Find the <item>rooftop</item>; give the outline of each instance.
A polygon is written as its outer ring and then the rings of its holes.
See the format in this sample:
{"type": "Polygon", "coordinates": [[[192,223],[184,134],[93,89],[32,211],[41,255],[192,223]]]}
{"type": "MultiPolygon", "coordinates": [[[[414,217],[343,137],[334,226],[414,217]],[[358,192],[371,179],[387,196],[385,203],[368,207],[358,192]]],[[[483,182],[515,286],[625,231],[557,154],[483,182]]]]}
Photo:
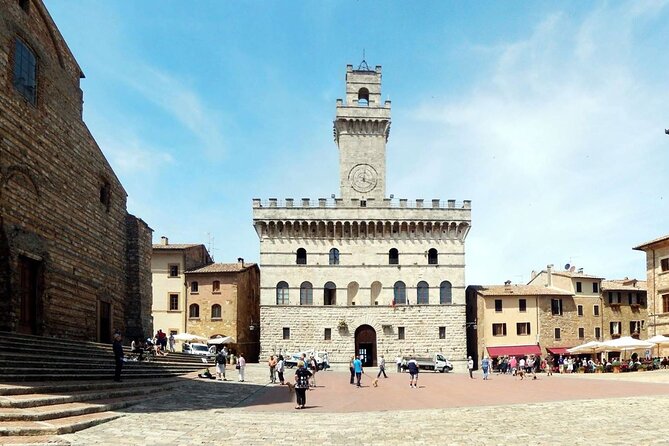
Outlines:
{"type": "Polygon", "coordinates": [[[219,273],[229,273],[240,272],[252,267],[256,265],[255,263],[244,263],[239,262],[235,263],[215,263],[190,271],[186,271],[187,274],[219,273]]]}
{"type": "Polygon", "coordinates": [[[603,280],[601,286],[602,290],[609,290],[632,291],[640,291],[638,290],[647,291],[647,286],[646,281],[642,281],[635,279],[626,279],[614,280],[603,280]]]}
{"type": "Polygon", "coordinates": [[[633,248],[634,250],[638,250],[645,251],[645,250],[653,245],[658,244],[664,242],[669,242],[669,235],[665,235],[665,236],[655,239],[640,245],[633,248]]]}
{"type": "Polygon", "coordinates": [[[476,287],[478,294],[485,296],[538,296],[542,295],[549,296],[572,296],[571,293],[559,289],[546,287],[542,285],[527,285],[516,284],[512,285],[485,285],[476,287]]]}
{"type": "Polygon", "coordinates": [[[574,278],[595,279],[603,279],[603,277],[586,274],[581,272],[559,271],[552,271],[552,274],[555,275],[566,277],[574,278]]]}
{"type": "Polygon", "coordinates": [[[202,246],[202,244],[153,244],[152,246],[155,251],[156,249],[163,250],[180,250],[189,248],[193,247],[202,246]]]}

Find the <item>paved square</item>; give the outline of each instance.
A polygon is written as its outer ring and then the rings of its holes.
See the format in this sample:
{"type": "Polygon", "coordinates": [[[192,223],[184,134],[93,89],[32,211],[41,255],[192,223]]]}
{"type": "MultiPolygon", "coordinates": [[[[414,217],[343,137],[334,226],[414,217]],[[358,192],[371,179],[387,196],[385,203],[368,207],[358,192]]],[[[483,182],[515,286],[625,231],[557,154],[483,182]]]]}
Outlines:
{"type": "MultiPolygon", "coordinates": [[[[307,393],[307,410],[294,410],[294,395],[284,386],[266,386],[266,367],[252,364],[247,372],[249,383],[185,380],[179,390],[128,409],[125,417],[78,433],[56,437],[60,443],[76,445],[163,445],[272,444],[394,444],[437,442],[441,444],[523,444],[527,445],[562,444],[631,444],[668,444],[669,427],[657,417],[669,409],[669,371],[660,371],[622,374],[553,376],[521,381],[512,377],[493,375],[490,381],[482,381],[480,374],[473,380],[461,374],[420,373],[419,389],[409,389],[408,375],[391,372],[388,379],[380,378],[378,387],[371,387],[371,376],[363,378],[364,387],[358,389],[350,385],[348,372],[326,372],[317,374],[318,388],[307,393]]],[[[293,371],[287,371],[286,376],[292,379],[293,371]]]]}

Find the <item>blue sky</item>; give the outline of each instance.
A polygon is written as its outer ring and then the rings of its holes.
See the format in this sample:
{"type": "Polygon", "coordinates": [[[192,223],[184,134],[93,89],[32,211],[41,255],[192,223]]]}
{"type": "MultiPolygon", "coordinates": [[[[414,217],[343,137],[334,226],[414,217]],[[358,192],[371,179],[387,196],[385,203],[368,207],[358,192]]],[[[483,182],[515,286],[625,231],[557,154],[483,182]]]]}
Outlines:
{"type": "Polygon", "coordinates": [[[63,1],[47,0],[46,4],[84,72],[84,119],[128,192],[128,210],[144,219],[155,230],[154,241],[164,234],[174,243],[208,243],[212,236],[215,261],[258,260],[258,239],[252,227],[251,198],[318,198],[338,194],[338,152],[331,135],[336,99],[344,96],[345,66],[360,63],[364,47],[369,65],[383,65],[383,96],[392,99],[392,130],[387,150],[387,191],[396,197],[472,200],[472,228],[466,243],[466,283],[527,282],[531,270],[569,263],[606,278],[645,277],[645,256],[631,247],[669,233],[669,138],[662,129],[669,128],[669,2],[460,2],[326,1],[291,2],[63,1]]]}

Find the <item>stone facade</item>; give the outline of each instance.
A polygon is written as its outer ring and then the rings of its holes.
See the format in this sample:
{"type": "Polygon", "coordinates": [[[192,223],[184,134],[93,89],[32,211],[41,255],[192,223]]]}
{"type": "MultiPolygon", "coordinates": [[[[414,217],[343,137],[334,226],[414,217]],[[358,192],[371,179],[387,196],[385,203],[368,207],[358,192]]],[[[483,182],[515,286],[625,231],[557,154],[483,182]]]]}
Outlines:
{"type": "Polygon", "coordinates": [[[140,220],[129,216],[126,209],[126,193],[82,119],[83,94],[79,84],[83,74],[42,2],[38,0],[26,1],[0,0],[0,329],[76,339],[108,341],[114,329],[130,330],[134,333],[152,331],[145,312],[150,286],[145,254],[150,243],[150,229],[140,220]]]}
{"type": "Polygon", "coordinates": [[[390,102],[381,103],[381,66],[371,70],[364,63],[357,71],[348,65],[346,76],[346,100],[337,100],[334,134],[340,155],[340,197],[331,199],[285,199],[253,200],[254,225],[260,239],[261,293],[261,357],[278,352],[322,349],[331,352],[330,360],[346,362],[353,353],[364,355],[368,364],[374,364],[379,353],[427,355],[441,351],[460,364],[464,359],[465,341],[465,240],[471,223],[471,205],[469,201],[457,204],[454,200],[412,201],[385,197],[385,148],[390,126],[390,102]]]}
{"type": "Polygon", "coordinates": [[[668,235],[635,247],[634,250],[644,251],[646,255],[648,313],[647,333],[649,337],[662,334],[669,336],[669,235],[668,235]]]}
{"type": "Polygon", "coordinates": [[[155,330],[161,329],[166,333],[182,333],[187,331],[188,286],[185,272],[196,269],[214,263],[204,244],[179,244],[169,243],[169,238],[162,236],[161,243],[153,245],[151,261],[152,291],[153,295],[151,311],[155,330]],[[176,300],[171,298],[176,295],[176,300]]]}
{"type": "Polygon", "coordinates": [[[259,357],[260,285],[259,267],[255,264],[245,264],[241,258],[238,263],[229,264],[215,263],[186,273],[186,281],[189,286],[189,314],[186,328],[189,333],[211,338],[217,335],[232,337],[233,342],[227,346],[235,354],[243,353],[248,362],[257,362],[259,357]],[[191,306],[197,306],[197,311],[190,311],[191,306]]]}

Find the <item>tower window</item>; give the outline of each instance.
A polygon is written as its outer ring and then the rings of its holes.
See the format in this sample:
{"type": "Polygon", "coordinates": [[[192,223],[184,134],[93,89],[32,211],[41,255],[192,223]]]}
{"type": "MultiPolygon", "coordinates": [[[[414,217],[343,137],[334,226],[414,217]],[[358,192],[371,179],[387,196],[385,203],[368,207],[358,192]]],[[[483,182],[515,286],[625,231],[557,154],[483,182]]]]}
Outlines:
{"type": "Polygon", "coordinates": [[[324,286],[324,305],[330,305],[328,306],[336,305],[336,285],[332,282],[327,282],[324,286]]]}
{"type": "Polygon", "coordinates": [[[222,316],[221,305],[217,304],[213,304],[211,310],[211,318],[214,319],[220,319],[222,316]]]}
{"type": "Polygon", "coordinates": [[[19,0],[19,5],[24,11],[24,12],[28,13],[30,5],[29,0],[19,0]]]}
{"type": "Polygon", "coordinates": [[[433,265],[439,264],[438,263],[438,252],[435,248],[431,248],[428,252],[428,264],[433,265]]]}
{"type": "Polygon", "coordinates": [[[417,284],[417,304],[425,304],[425,305],[429,304],[429,286],[427,282],[423,281],[422,281],[417,284]]]}
{"type": "Polygon", "coordinates": [[[452,304],[452,284],[448,281],[443,281],[440,285],[440,304],[444,305],[445,304],[452,304]]]}
{"type": "Polygon", "coordinates": [[[284,281],[280,281],[276,287],[276,305],[289,305],[289,289],[288,284],[284,281]]]}
{"type": "Polygon", "coordinates": [[[363,87],[358,92],[358,105],[361,106],[368,106],[369,104],[369,91],[368,89],[363,87]]]}
{"type": "Polygon", "coordinates": [[[402,305],[406,304],[406,287],[404,282],[399,281],[394,284],[394,303],[398,305],[402,305]]]}
{"type": "Polygon", "coordinates": [[[307,254],[305,249],[300,247],[297,251],[296,256],[296,264],[300,265],[306,265],[307,263],[307,254]]]}
{"type": "Polygon", "coordinates": [[[329,265],[339,265],[339,250],[336,248],[332,248],[329,253],[329,265]]]}
{"type": "Polygon", "coordinates": [[[311,283],[307,281],[302,283],[300,287],[300,305],[313,305],[313,288],[311,283]]]}
{"type": "Polygon", "coordinates": [[[393,248],[389,250],[389,264],[391,265],[395,265],[399,264],[399,254],[397,248],[393,248]]]}
{"type": "Polygon", "coordinates": [[[22,96],[32,104],[36,105],[36,99],[37,87],[36,83],[37,65],[37,60],[33,52],[20,39],[16,39],[16,44],[14,58],[14,69],[13,82],[14,86],[22,96]]]}
{"type": "Polygon", "coordinates": [[[199,318],[199,305],[197,304],[191,304],[189,307],[189,318],[199,318]]]}

